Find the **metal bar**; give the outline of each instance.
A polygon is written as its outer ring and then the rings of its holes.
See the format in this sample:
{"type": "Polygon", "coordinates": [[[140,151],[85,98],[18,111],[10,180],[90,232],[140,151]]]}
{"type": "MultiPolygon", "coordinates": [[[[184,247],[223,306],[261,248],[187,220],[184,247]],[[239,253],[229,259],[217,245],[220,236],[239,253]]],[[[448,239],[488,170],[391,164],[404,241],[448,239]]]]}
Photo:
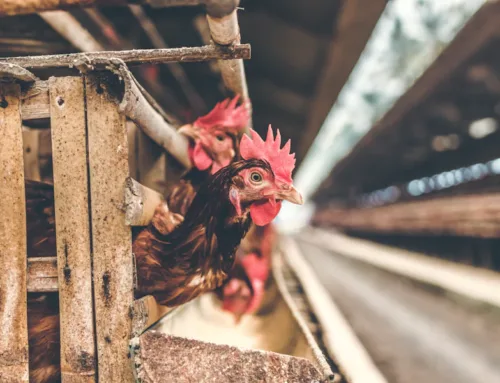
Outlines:
{"type": "MultiPolygon", "coordinates": [[[[233,47],[240,45],[240,31],[237,18],[237,6],[240,1],[232,1],[234,7],[232,13],[222,15],[218,12],[214,12],[211,7],[207,7],[207,19],[211,36],[215,44],[220,47],[224,46],[233,47]]],[[[234,58],[233,60],[221,61],[218,62],[223,81],[227,89],[241,96],[243,100],[247,102],[247,105],[251,113],[251,104],[249,99],[248,90],[243,62],[240,58],[234,58]]],[[[248,129],[252,127],[252,122],[250,118],[248,129]]]]}
{"type": "Polygon", "coordinates": [[[284,257],[299,280],[316,317],[320,323],[325,345],[330,355],[339,365],[350,383],[362,383],[366,382],[377,383],[387,383],[387,381],[376,365],[331,297],[301,253],[296,244],[291,238],[285,237],[282,241],[284,257]]]}
{"type": "MultiPolygon", "coordinates": [[[[116,30],[113,26],[112,22],[109,20],[98,10],[94,8],[85,9],[85,12],[92,20],[101,31],[101,33],[108,39],[107,49],[118,50],[131,50],[137,48],[129,41],[125,41],[116,30]]],[[[140,79],[162,104],[168,106],[170,110],[181,110],[182,108],[173,92],[164,86],[160,79],[154,76],[147,75],[146,73],[140,73],[139,76],[140,79]]]]}
{"type": "Polygon", "coordinates": [[[27,270],[28,274],[27,279],[27,292],[58,292],[58,281],[57,258],[56,256],[53,257],[36,257],[28,258],[28,265],[27,270]]]}
{"type": "Polygon", "coordinates": [[[139,176],[138,180],[144,185],[163,194],[166,192],[167,157],[167,153],[165,152],[164,148],[160,146],[142,131],[139,131],[137,136],[138,140],[137,142],[138,146],[137,151],[139,160],[137,165],[138,167],[139,176]]]}
{"type": "Polygon", "coordinates": [[[158,64],[172,62],[197,62],[215,59],[223,60],[242,59],[249,59],[251,56],[250,44],[238,44],[230,47],[209,46],[162,49],[140,49],[134,50],[95,52],[23,57],[2,58],[1,62],[9,64],[15,64],[25,68],[31,68],[35,69],[46,68],[72,68],[81,65],[93,66],[93,60],[97,60],[101,61],[106,60],[120,59],[130,66],[148,63],[151,64],[158,64]]]}
{"type": "Polygon", "coordinates": [[[61,354],[61,375],[65,382],[96,382],[92,289],[92,282],[89,215],[87,158],[85,112],[83,79],[79,77],[51,77],[49,81],[53,159],[54,190],[57,250],[58,276],[60,281],[59,292],[61,354]]]}
{"type": "Polygon", "coordinates": [[[125,116],[118,111],[117,102],[109,91],[108,78],[102,74],[89,74],[85,79],[87,113],[90,177],[93,257],[94,300],[95,306],[99,380],[104,382],[119,383],[132,381],[133,377],[128,357],[129,343],[131,331],[131,309],[134,298],[134,284],[133,280],[134,270],[130,228],[125,223],[125,214],[123,210],[124,193],[123,186],[129,174],[127,136],[125,116]]]}
{"type": "Polygon", "coordinates": [[[0,89],[0,181],[1,188],[0,209],[2,215],[0,222],[0,268],[2,275],[0,282],[0,382],[28,382],[28,343],[27,320],[27,269],[26,216],[22,132],[22,125],[20,115],[20,86],[16,84],[1,84],[0,89]]]}
{"type": "Polygon", "coordinates": [[[64,11],[51,11],[49,12],[43,12],[39,14],[41,18],[45,20],[49,25],[76,48],[84,52],[104,51],[104,47],[69,13],[64,11]]]}
{"type": "Polygon", "coordinates": [[[119,106],[119,111],[123,113],[140,127],[142,131],[150,137],[155,142],[166,150],[184,166],[188,169],[192,166],[188,153],[188,141],[186,137],[178,133],[174,127],[165,121],[156,109],[148,102],[143,93],[139,88],[136,81],[124,65],[113,68],[113,72],[121,77],[125,86],[124,94],[119,106]]]}
{"type": "MultiPolygon", "coordinates": [[[[189,80],[187,74],[179,63],[170,63],[166,65],[179,84],[191,107],[199,116],[208,109],[203,99],[189,80]]],[[[151,42],[154,48],[159,49],[163,49],[170,48],[158,31],[154,22],[149,18],[140,5],[130,5],[129,8],[132,13],[139,23],[151,42]]]]}
{"type": "MultiPolygon", "coordinates": [[[[203,44],[207,45],[211,44],[211,35],[206,16],[204,15],[197,15],[193,21],[193,25],[200,35],[203,44]]],[[[216,74],[220,74],[220,69],[218,65],[217,61],[209,61],[208,63],[210,68],[212,72],[216,74]]]]}

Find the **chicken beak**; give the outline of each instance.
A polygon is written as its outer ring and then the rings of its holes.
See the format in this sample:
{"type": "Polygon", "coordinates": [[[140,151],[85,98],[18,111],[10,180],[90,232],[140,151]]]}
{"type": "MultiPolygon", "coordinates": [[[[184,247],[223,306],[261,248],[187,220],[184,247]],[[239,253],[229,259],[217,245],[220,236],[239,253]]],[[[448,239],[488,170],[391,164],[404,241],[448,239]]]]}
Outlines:
{"type": "Polygon", "coordinates": [[[289,189],[285,190],[281,190],[276,194],[276,198],[288,201],[294,204],[301,205],[303,204],[303,198],[301,194],[292,186],[289,189]]]}

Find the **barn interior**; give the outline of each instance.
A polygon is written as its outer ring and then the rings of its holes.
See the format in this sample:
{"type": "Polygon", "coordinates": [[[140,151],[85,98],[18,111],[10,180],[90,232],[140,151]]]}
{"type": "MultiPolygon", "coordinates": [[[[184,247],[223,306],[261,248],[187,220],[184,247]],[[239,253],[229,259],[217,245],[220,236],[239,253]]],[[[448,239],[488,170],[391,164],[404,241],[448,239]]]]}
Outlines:
{"type": "MultiPolygon", "coordinates": [[[[152,299],[134,299],[129,324],[133,330],[119,343],[130,353],[136,381],[159,382],[182,365],[185,369],[174,378],[182,381],[201,376],[223,382],[243,374],[248,381],[301,381],[305,376],[337,382],[492,382],[500,380],[500,294],[500,221],[499,216],[500,124],[500,0],[450,0],[437,3],[430,0],[240,0],[77,0],[41,1],[0,3],[0,64],[17,65],[36,77],[36,86],[53,78],[74,78],[108,70],[118,53],[140,50],[136,58],[126,58],[111,92],[123,93],[123,78],[129,76],[161,122],[174,131],[208,113],[218,102],[239,94],[252,113],[248,127],[265,137],[269,125],[280,131],[284,142],[289,139],[296,158],[293,183],[305,199],[303,207],[285,203],[275,222],[281,238],[274,243],[270,272],[273,280],[260,311],[235,320],[223,309],[216,294],[208,293],[171,311],[152,299]],[[95,64],[101,56],[94,52],[106,52],[107,68],[96,65],[88,73],[55,55],[82,54],[74,57],[95,64]],[[222,33],[236,33],[228,44],[218,40],[216,24],[230,15],[236,17],[222,33]],[[227,376],[218,368],[212,353],[228,361],[227,376]],[[171,48],[175,59],[149,56],[171,48]],[[202,53],[174,51],[186,47],[207,49],[202,53]]],[[[135,183],[127,189],[125,200],[151,207],[169,193],[185,174],[184,152],[163,143],[127,114],[128,175],[135,183]]],[[[24,179],[54,184],[55,144],[52,109],[21,101],[24,179]]],[[[94,381],[120,382],[128,357],[114,357],[115,337],[108,345],[100,331],[99,298],[92,298],[96,368],[69,368],[67,374],[90,373],[94,381]]],[[[59,250],[43,262],[27,255],[27,294],[64,291],[57,277],[65,276],[59,250]]],[[[0,355],[0,376],[14,363],[0,355]]],[[[2,251],[2,269],[11,265],[2,251]]],[[[0,228],[0,239],[11,232],[0,228]]],[[[74,359],[62,356],[61,365],[74,359]]],[[[128,226],[134,218],[126,211],[128,226]]],[[[7,348],[23,339],[5,343],[7,348]]],[[[21,356],[23,368],[31,369],[21,356]]]]}

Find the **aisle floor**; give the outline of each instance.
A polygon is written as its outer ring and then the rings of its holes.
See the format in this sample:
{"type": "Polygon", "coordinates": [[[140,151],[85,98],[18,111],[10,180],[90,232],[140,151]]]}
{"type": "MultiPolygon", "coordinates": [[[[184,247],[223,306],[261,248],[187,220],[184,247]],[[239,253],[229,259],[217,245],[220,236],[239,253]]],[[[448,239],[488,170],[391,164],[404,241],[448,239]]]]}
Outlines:
{"type": "Polygon", "coordinates": [[[417,382],[436,383],[500,383],[500,310],[466,305],[443,294],[417,285],[405,279],[334,253],[298,239],[298,244],[320,279],[353,327],[356,333],[381,371],[391,383],[413,383],[417,382]]]}

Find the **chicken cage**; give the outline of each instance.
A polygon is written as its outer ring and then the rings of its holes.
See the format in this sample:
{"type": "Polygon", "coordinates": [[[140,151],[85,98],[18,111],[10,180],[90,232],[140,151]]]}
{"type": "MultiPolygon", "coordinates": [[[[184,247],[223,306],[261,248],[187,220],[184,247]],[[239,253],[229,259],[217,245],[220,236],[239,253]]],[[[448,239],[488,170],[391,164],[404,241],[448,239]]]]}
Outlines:
{"type": "Polygon", "coordinates": [[[267,316],[288,331],[278,333],[279,345],[271,344],[258,349],[228,343],[200,333],[202,325],[186,326],[211,298],[208,294],[174,310],[158,305],[151,295],[134,301],[135,268],[132,247],[131,226],[145,225],[163,196],[130,177],[132,167],[137,166],[129,150],[127,120],[131,121],[181,163],[186,164],[187,143],[168,122],[165,114],[142,88],[127,68],[127,63],[178,61],[196,61],[214,59],[234,61],[249,57],[249,47],[237,45],[226,50],[215,46],[144,51],[114,52],[6,59],[0,66],[0,166],[2,192],[0,207],[4,215],[0,225],[0,266],[4,274],[0,284],[0,313],[3,326],[0,335],[0,382],[25,382],[29,380],[29,366],[27,296],[33,293],[58,293],[60,316],[60,357],[62,381],[69,382],[159,382],[164,381],[271,382],[338,381],[339,376],[332,372],[332,362],[321,343],[319,324],[314,331],[308,324],[307,314],[312,310],[302,296],[300,284],[278,248],[273,260],[274,292],[271,296],[267,316]],[[57,255],[34,258],[28,257],[25,180],[37,165],[28,151],[23,150],[23,120],[50,120],[57,255]],[[75,72],[42,80],[30,72],[31,68],[69,68],[75,72]]]}

